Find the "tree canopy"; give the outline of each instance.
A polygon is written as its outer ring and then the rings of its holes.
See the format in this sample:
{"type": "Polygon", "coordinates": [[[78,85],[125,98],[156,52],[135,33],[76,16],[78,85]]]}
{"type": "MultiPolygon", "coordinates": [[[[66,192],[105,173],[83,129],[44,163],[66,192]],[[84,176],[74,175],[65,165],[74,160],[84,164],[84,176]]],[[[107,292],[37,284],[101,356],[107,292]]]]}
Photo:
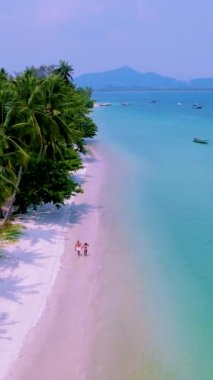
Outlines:
{"type": "Polygon", "coordinates": [[[64,199],[82,190],[72,179],[71,173],[82,166],[82,158],[81,154],[85,153],[85,138],[91,138],[95,136],[97,128],[90,116],[90,112],[93,106],[90,89],[75,88],[72,82],[73,67],[64,61],[60,61],[58,66],[53,65],[27,68],[23,73],[17,74],[15,78],[8,75],[4,69],[0,69],[0,205],[0,209],[15,191],[15,202],[20,211],[26,211],[30,204],[35,206],[41,203],[52,202],[57,205],[63,204],[64,199]]]}

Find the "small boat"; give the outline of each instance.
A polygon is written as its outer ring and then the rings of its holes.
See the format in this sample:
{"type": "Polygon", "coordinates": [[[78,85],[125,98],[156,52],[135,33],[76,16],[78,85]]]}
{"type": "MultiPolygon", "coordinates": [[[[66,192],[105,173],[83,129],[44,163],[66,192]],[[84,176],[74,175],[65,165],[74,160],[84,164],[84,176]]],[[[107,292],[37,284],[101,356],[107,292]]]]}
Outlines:
{"type": "Polygon", "coordinates": [[[160,101],[158,100],[152,99],[154,100],[149,101],[149,103],[158,103],[160,101]]]}
{"type": "Polygon", "coordinates": [[[192,108],[195,109],[202,109],[203,107],[203,105],[201,105],[193,104],[192,108]]]}
{"type": "Polygon", "coordinates": [[[208,140],[206,140],[198,138],[194,138],[193,141],[194,142],[204,144],[208,144],[208,140]]]}
{"type": "Polygon", "coordinates": [[[128,103],[122,103],[122,106],[130,106],[132,104],[128,103]]]}
{"type": "Polygon", "coordinates": [[[109,103],[105,102],[106,103],[99,103],[99,106],[111,106],[112,104],[113,103],[109,103]]]}

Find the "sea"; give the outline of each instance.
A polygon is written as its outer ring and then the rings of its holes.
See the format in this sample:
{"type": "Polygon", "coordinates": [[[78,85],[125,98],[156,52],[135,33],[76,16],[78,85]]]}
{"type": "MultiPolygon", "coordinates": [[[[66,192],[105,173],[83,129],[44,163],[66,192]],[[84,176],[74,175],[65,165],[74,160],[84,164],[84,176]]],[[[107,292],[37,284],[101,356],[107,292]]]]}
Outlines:
{"type": "Polygon", "coordinates": [[[106,177],[102,192],[103,209],[102,214],[104,250],[99,311],[97,315],[97,323],[96,342],[93,353],[96,369],[93,374],[93,380],[213,380],[213,92],[189,91],[173,91],[119,92],[101,91],[93,93],[93,98],[99,103],[110,102],[111,106],[102,106],[94,108],[92,116],[98,126],[97,143],[104,155],[106,162],[106,177]],[[193,142],[194,137],[208,140],[208,144],[201,144],[193,142]],[[203,105],[198,110],[194,105],[203,105]]]}

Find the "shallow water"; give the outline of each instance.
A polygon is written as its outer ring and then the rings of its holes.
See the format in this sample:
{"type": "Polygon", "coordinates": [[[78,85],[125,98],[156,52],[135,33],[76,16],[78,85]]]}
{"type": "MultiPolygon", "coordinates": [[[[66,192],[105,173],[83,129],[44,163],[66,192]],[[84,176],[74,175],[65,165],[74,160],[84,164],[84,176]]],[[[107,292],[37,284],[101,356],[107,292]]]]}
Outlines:
{"type": "Polygon", "coordinates": [[[99,141],[104,147],[108,160],[107,176],[103,196],[105,207],[103,213],[104,239],[110,243],[105,248],[104,268],[102,279],[103,299],[100,303],[97,327],[97,345],[93,355],[99,358],[94,379],[129,380],[173,379],[182,380],[209,380],[213,374],[213,275],[213,239],[212,235],[213,213],[213,92],[100,92],[93,95],[97,101],[113,102],[111,107],[101,107],[94,110],[93,116],[99,127],[99,141]],[[194,136],[209,139],[209,145],[194,144],[192,140],[194,136]],[[203,110],[192,109],[193,103],[204,104],[203,110]],[[131,106],[122,107],[121,102],[129,102],[131,106]],[[153,99],[159,99],[158,103],[148,103],[153,99]]]}

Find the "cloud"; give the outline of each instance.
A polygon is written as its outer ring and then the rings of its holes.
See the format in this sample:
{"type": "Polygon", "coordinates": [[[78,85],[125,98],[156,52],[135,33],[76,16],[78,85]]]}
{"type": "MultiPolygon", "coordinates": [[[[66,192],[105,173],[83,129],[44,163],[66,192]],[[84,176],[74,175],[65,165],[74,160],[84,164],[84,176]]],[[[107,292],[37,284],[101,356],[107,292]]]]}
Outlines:
{"type": "Polygon", "coordinates": [[[39,22],[43,23],[54,24],[58,24],[63,23],[69,21],[78,21],[87,19],[90,17],[97,17],[103,14],[105,9],[105,5],[97,0],[91,0],[89,3],[88,0],[39,0],[37,7],[37,18],[39,22]]]}
{"type": "Polygon", "coordinates": [[[73,1],[72,2],[65,0],[53,0],[49,1],[43,0],[45,1],[40,1],[38,2],[37,11],[37,17],[38,21],[45,24],[46,23],[51,24],[60,23],[65,21],[70,18],[69,17],[71,13],[71,16],[76,10],[77,6],[77,2],[73,1]]]}
{"type": "Polygon", "coordinates": [[[49,0],[36,0],[37,8],[36,12],[38,22],[42,24],[59,24],[70,21],[75,22],[85,22],[89,24],[92,22],[96,23],[98,17],[104,20],[112,20],[116,18],[119,20],[125,19],[126,20],[134,18],[136,20],[149,20],[154,18],[154,13],[151,8],[147,5],[146,0],[101,0],[49,0]]]}

